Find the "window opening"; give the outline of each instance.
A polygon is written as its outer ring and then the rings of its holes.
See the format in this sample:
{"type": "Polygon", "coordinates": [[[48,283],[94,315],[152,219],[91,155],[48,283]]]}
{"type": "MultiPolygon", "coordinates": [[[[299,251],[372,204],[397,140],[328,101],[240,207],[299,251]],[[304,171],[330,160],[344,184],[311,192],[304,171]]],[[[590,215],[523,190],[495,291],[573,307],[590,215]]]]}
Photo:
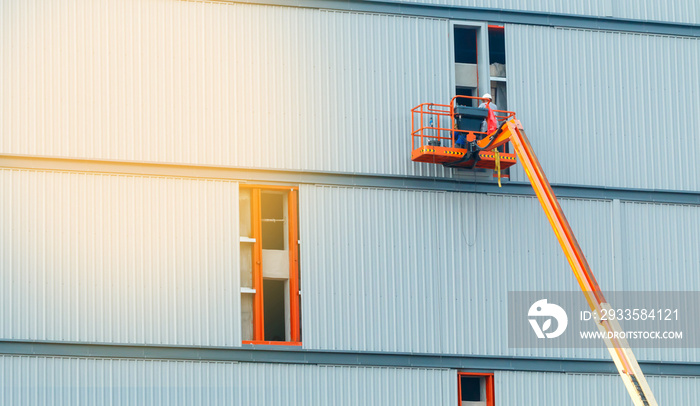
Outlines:
{"type": "Polygon", "coordinates": [[[286,281],[282,280],[264,279],[263,285],[264,297],[264,311],[265,317],[264,321],[265,325],[264,332],[266,341],[287,341],[285,329],[286,331],[285,296],[285,289],[286,281]]]}
{"type": "Polygon", "coordinates": [[[264,250],[286,250],[285,242],[286,218],[284,211],[286,197],[282,193],[276,192],[266,192],[262,194],[262,208],[261,212],[262,216],[262,241],[264,250]]]}
{"type": "MultiPolygon", "coordinates": [[[[505,31],[503,26],[488,26],[489,48],[489,67],[491,95],[498,110],[508,110],[507,93],[507,76],[506,61],[505,38],[505,31]]],[[[510,145],[508,143],[499,148],[499,152],[510,153],[510,145]]],[[[510,177],[510,167],[504,171],[504,175],[510,177]]]]}
{"type": "Polygon", "coordinates": [[[477,377],[471,377],[465,376],[461,378],[461,390],[462,388],[461,399],[462,401],[475,402],[479,402],[484,400],[484,394],[482,391],[482,384],[483,378],[477,377]]]}
{"type": "MultiPolygon", "coordinates": [[[[454,29],[455,78],[455,83],[457,88],[456,94],[472,96],[476,94],[478,86],[478,70],[477,72],[478,60],[477,29],[472,27],[456,27],[454,29]]],[[[470,99],[458,99],[458,103],[465,105],[472,102],[470,99]]]]}
{"type": "Polygon", "coordinates": [[[493,374],[471,373],[461,372],[458,374],[459,380],[458,386],[460,406],[494,406],[494,399],[493,374]]]}
{"type": "Polygon", "coordinates": [[[246,185],[241,187],[239,195],[241,279],[241,329],[243,341],[248,343],[287,344],[300,344],[300,330],[298,246],[297,189],[290,187],[262,186],[258,187],[246,185]]]}

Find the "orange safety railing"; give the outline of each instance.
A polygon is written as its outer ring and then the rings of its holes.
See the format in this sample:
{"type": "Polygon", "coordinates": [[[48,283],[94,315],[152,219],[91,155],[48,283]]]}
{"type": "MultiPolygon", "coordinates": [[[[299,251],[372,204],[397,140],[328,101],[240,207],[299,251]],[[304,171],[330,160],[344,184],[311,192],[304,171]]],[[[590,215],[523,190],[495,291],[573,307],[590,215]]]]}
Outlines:
{"type": "MultiPolygon", "coordinates": [[[[412,150],[428,145],[435,144],[442,146],[455,148],[455,141],[460,133],[468,134],[473,133],[477,140],[487,135],[486,132],[455,129],[455,116],[454,112],[455,104],[457,99],[469,99],[469,104],[473,103],[472,100],[477,100],[481,102],[488,102],[488,99],[477,97],[458,95],[452,98],[449,105],[429,103],[423,103],[415,107],[411,110],[412,120],[412,150]],[[429,143],[432,139],[437,142],[429,143]]],[[[515,116],[515,112],[500,110],[493,110],[499,124],[515,116]]],[[[508,152],[505,143],[502,148],[501,152],[508,152]]]]}

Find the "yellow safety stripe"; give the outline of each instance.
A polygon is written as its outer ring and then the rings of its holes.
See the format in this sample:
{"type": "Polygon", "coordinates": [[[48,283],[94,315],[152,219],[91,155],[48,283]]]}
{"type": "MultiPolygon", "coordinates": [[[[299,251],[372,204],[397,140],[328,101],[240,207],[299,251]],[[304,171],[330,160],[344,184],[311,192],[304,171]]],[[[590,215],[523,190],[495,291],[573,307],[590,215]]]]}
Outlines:
{"type": "Polygon", "coordinates": [[[500,154],[497,150],[494,152],[495,156],[495,168],[497,172],[498,183],[499,189],[501,186],[501,171],[500,158],[500,154]]]}
{"type": "MultiPolygon", "coordinates": [[[[453,155],[462,156],[466,153],[462,152],[454,151],[448,149],[441,151],[437,151],[434,149],[423,148],[418,152],[425,153],[436,153],[448,155],[453,155]]],[[[499,152],[494,154],[480,154],[480,158],[491,158],[508,161],[516,161],[516,158],[513,156],[501,156],[499,152]]]]}

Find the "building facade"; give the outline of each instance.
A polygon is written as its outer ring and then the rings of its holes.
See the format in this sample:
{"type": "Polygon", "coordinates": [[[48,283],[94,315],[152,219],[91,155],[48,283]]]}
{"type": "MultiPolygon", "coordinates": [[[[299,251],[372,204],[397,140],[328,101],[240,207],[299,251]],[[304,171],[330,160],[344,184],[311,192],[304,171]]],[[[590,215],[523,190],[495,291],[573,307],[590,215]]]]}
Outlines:
{"type": "MultiPolygon", "coordinates": [[[[692,123],[700,111],[700,5],[691,0],[656,1],[377,1],[211,2],[164,0],[7,1],[0,3],[0,381],[2,404],[204,404],[579,405],[631,404],[605,348],[509,348],[506,316],[509,291],[574,291],[579,288],[522,169],[516,165],[500,189],[489,174],[411,162],[411,108],[423,102],[447,103],[456,94],[494,93],[497,102],[520,118],[602,288],[619,291],[699,291],[700,287],[700,165],[694,158],[700,142],[692,123]]],[[[660,404],[694,404],[700,396],[700,349],[641,348],[634,350],[660,404]]]]}

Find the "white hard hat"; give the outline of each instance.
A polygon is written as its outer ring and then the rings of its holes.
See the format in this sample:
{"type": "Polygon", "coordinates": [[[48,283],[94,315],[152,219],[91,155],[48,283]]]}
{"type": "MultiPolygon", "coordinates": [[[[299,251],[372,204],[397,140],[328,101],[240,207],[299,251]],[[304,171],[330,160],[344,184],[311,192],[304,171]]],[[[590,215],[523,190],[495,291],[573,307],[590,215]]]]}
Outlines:
{"type": "Polygon", "coordinates": [[[489,98],[487,99],[492,100],[492,96],[488,93],[486,93],[481,97],[484,98],[489,98]]]}

